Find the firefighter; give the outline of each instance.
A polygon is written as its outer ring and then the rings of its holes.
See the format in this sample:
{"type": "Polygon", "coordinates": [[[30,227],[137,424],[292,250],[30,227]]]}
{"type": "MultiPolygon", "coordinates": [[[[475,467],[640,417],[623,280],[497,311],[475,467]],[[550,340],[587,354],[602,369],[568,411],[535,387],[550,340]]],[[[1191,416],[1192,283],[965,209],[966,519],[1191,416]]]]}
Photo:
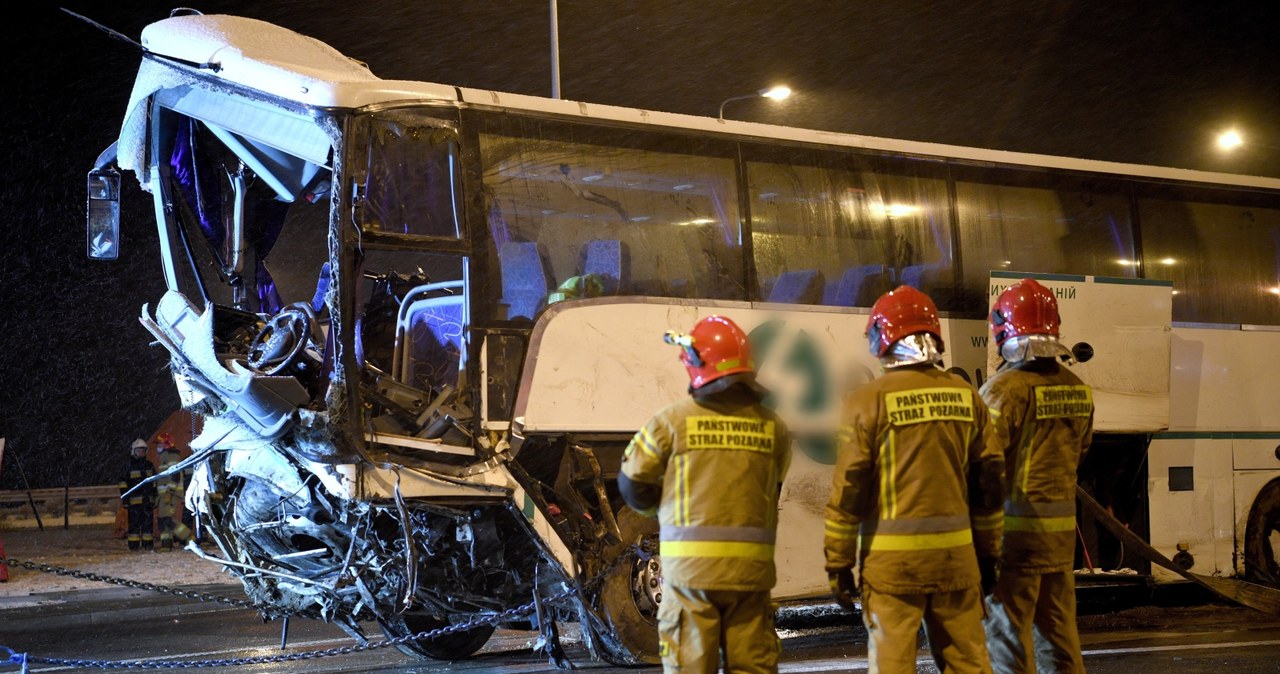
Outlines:
{"type": "Polygon", "coordinates": [[[939,368],[944,347],[935,304],[927,295],[911,287],[905,285],[881,296],[872,309],[866,332],[872,354],[879,359],[885,374],[845,396],[831,498],[826,510],[825,539],[826,567],[835,599],[848,610],[855,611],[854,594],[861,589],[861,613],[868,632],[868,657],[870,672],[917,672],[917,635],[922,619],[934,660],[942,672],[991,672],[983,630],[982,584],[993,584],[998,560],[1002,458],[986,438],[987,413],[976,390],[964,380],[939,368]]]}
{"type": "Polygon", "coordinates": [[[139,437],[131,444],[131,455],[119,483],[122,498],[126,498],[127,515],[128,519],[127,540],[128,548],[133,551],[142,550],[149,551],[153,549],[153,525],[154,501],[156,492],[154,484],[144,485],[125,497],[124,494],[140,483],[155,474],[155,468],[147,456],[147,442],[139,437]]]}
{"type": "Polygon", "coordinates": [[[774,546],[780,488],[790,460],[790,439],[783,422],[761,402],[766,392],[757,384],[747,335],[726,317],[710,316],[699,321],[687,336],[668,332],[664,340],[682,348],[680,359],[690,376],[689,397],[660,410],[633,438],[627,447],[618,481],[621,493],[631,508],[659,519],[664,583],[658,618],[659,649],[665,672],[714,673],[720,668],[722,656],[725,672],[776,672],[780,642],[775,633],[770,590],[775,584],[774,546]]]}
{"type": "Polygon", "coordinates": [[[558,302],[569,300],[604,296],[606,289],[607,279],[604,275],[596,273],[588,273],[571,277],[557,287],[547,298],[548,305],[558,302]]]}
{"type": "Polygon", "coordinates": [[[1059,361],[1074,362],[1070,352],[1059,342],[1060,319],[1054,292],[1032,279],[1023,279],[1000,294],[989,317],[991,332],[1003,362],[995,375],[980,390],[992,417],[992,434],[1008,465],[1005,490],[1003,560],[995,591],[987,599],[989,617],[987,621],[988,644],[997,672],[1084,672],[1077,628],[1073,570],[1075,549],[1075,501],[1077,468],[1091,441],[1093,413],[1092,390],[1059,361]]]}
{"type": "MultiPolygon", "coordinates": [[[[180,471],[156,481],[157,500],[156,507],[158,528],[160,533],[158,550],[163,552],[172,551],[175,539],[181,544],[185,544],[190,538],[190,531],[183,519],[185,493],[184,474],[180,471]]],[[[159,472],[164,473],[182,460],[171,434],[165,432],[159,434],[156,439],[156,450],[159,461],[159,472]]]]}

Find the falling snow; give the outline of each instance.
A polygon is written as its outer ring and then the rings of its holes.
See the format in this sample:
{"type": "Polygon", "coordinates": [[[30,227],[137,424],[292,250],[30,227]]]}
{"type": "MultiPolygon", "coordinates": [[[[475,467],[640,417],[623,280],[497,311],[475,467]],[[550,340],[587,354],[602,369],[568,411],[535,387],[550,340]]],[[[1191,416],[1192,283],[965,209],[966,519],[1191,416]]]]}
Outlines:
{"type": "MultiPolygon", "coordinates": [[[[112,526],[73,527],[67,529],[55,528],[0,531],[0,539],[8,556],[14,559],[52,565],[107,576],[170,586],[227,584],[239,587],[239,583],[215,564],[200,559],[188,551],[158,552],[135,552],[128,550],[125,540],[116,536],[112,526]]],[[[10,581],[0,584],[0,597],[7,608],[22,605],[24,596],[33,605],[61,601],[57,596],[38,596],[75,590],[98,590],[116,587],[105,583],[20,568],[10,568],[10,581]]],[[[233,589],[222,595],[238,598],[239,594],[233,589]]]]}

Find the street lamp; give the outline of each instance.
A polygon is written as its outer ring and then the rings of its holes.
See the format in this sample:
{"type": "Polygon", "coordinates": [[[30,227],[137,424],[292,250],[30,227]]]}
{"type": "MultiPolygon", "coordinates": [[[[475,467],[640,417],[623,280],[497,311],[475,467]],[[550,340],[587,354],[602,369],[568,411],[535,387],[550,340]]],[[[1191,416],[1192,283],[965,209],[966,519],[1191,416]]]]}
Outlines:
{"type": "Polygon", "coordinates": [[[759,97],[769,98],[775,100],[782,100],[790,96],[791,90],[788,86],[780,85],[770,88],[762,89],[753,94],[733,97],[724,100],[720,105],[718,119],[724,121],[724,108],[727,103],[740,100],[753,99],[759,97]]]}
{"type": "MultiPolygon", "coordinates": [[[[1226,152],[1230,152],[1238,149],[1245,145],[1246,142],[1244,136],[1236,129],[1232,128],[1220,132],[1216,140],[1216,144],[1221,151],[1226,152]]],[[[1280,147],[1260,143],[1253,141],[1249,141],[1249,146],[1260,147],[1273,150],[1280,150],[1280,147]]]]}
{"type": "Polygon", "coordinates": [[[1217,142],[1218,147],[1224,151],[1231,151],[1243,145],[1244,140],[1240,133],[1235,129],[1229,129],[1222,132],[1218,135],[1217,142]]]}

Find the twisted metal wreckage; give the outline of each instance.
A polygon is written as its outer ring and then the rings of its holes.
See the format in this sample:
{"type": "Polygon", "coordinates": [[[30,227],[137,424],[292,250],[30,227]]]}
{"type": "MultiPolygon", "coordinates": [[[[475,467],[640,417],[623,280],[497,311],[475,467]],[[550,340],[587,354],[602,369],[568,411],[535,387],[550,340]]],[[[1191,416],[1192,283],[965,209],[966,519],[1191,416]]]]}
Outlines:
{"type": "MultiPolygon", "coordinates": [[[[196,553],[231,570],[268,617],[300,614],[331,621],[363,641],[362,621],[376,621],[391,638],[426,631],[475,616],[500,612],[534,597],[576,590],[576,606],[537,614],[529,627],[541,630],[548,651],[557,650],[555,620],[577,620],[593,653],[622,664],[644,661],[646,625],[652,623],[660,596],[660,570],[653,531],[623,539],[591,447],[565,446],[569,459],[554,483],[539,481],[514,461],[509,439],[467,434],[468,412],[452,387],[434,394],[398,383],[366,363],[359,383],[371,439],[389,424],[446,452],[474,451],[461,462],[423,460],[357,447],[343,422],[350,405],[341,367],[325,372],[323,334],[308,304],[292,304],[265,322],[244,320],[219,333],[217,306],[198,310],[180,293],[168,292],[153,314],[145,307],[140,321],[170,354],[172,373],[184,407],[203,418],[202,432],[192,441],[192,456],[154,479],[193,468],[186,501],[222,552],[222,559],[196,553]],[[534,515],[542,511],[560,516],[553,522],[534,515]],[[609,602],[621,603],[630,612],[621,616],[609,602]],[[557,560],[573,559],[566,569],[557,560]]],[[[497,626],[481,625],[473,629],[401,646],[407,653],[454,659],[480,649],[497,626]]],[[[629,533],[652,529],[628,513],[629,533]]],[[[327,330],[341,331],[335,317],[327,330]]]]}
{"type": "MultiPolygon", "coordinates": [[[[448,450],[473,449],[466,461],[437,462],[352,447],[341,412],[350,409],[341,369],[325,373],[322,336],[315,315],[305,303],[286,307],[265,323],[246,320],[219,334],[214,305],[198,310],[178,292],[168,292],[153,314],[145,307],[140,321],[170,354],[171,368],[184,407],[204,419],[201,432],[192,442],[192,456],[154,479],[193,469],[186,502],[223,554],[221,558],[198,554],[229,569],[268,618],[299,614],[337,623],[356,638],[366,639],[359,622],[375,620],[391,638],[431,630],[470,617],[501,612],[530,598],[576,590],[577,603],[569,609],[547,607],[526,627],[541,630],[548,651],[557,650],[555,620],[578,621],[591,651],[622,665],[643,661],[645,625],[652,622],[660,596],[660,570],[652,531],[623,539],[591,447],[568,445],[569,458],[555,483],[541,482],[516,463],[508,439],[466,434],[467,412],[451,388],[434,395],[397,383],[366,364],[360,384],[371,434],[388,423],[448,450]],[[533,515],[548,511],[560,517],[553,522],[533,515]],[[567,555],[574,565],[564,569],[556,560],[567,555]],[[553,526],[559,537],[531,530],[553,526]],[[610,601],[632,607],[621,616],[610,601]]],[[[406,652],[438,658],[458,658],[481,648],[497,626],[481,625],[473,629],[401,646],[406,652]]],[[[649,529],[633,514],[626,515],[629,533],[649,529]]]]}

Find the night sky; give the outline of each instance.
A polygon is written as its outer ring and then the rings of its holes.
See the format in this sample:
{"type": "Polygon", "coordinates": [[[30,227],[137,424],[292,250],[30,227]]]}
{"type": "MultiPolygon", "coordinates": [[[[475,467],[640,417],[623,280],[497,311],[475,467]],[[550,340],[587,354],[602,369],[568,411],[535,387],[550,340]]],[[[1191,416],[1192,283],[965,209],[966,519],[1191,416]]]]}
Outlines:
{"type": "MultiPolygon", "coordinates": [[[[959,2],[579,0],[559,0],[561,95],[567,99],[713,116],[722,100],[784,82],[797,93],[781,104],[761,99],[729,103],[725,117],[895,138],[1280,177],[1280,5],[1268,2],[959,2]],[[1234,124],[1255,144],[1226,157],[1211,146],[1216,131],[1234,124]]],[[[8,55],[2,67],[8,126],[0,180],[0,435],[8,441],[0,489],[20,487],[16,454],[32,487],[114,483],[133,437],[149,435],[178,405],[162,351],[136,321],[141,308],[162,293],[150,206],[131,174],[125,174],[124,253],[115,263],[91,262],[84,257],[84,174],[117,132],[140,54],[132,47],[57,10],[61,5],[137,39],[146,24],[165,17],[174,4],[147,1],[42,3],[24,8],[25,19],[10,18],[8,55]]],[[[411,79],[545,96],[551,95],[549,0],[469,0],[386,2],[219,2],[189,4],[204,13],[239,14],[278,23],[328,43],[388,79],[411,79]]]]}

